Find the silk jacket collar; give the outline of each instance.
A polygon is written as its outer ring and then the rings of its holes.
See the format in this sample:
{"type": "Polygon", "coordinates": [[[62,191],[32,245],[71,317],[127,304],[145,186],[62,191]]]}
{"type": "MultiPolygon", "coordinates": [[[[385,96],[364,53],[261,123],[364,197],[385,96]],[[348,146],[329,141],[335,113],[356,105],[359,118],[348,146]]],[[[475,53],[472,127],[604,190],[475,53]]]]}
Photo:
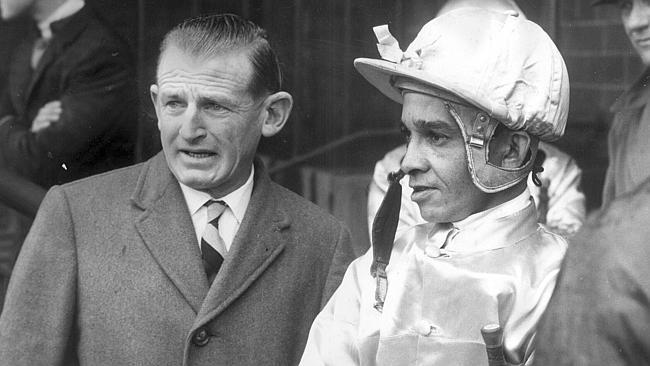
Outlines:
{"type": "MultiPolygon", "coordinates": [[[[472,253],[497,249],[513,245],[536,232],[538,226],[535,207],[528,189],[524,193],[503,205],[502,210],[494,211],[478,217],[470,222],[463,221],[457,224],[459,230],[447,244],[447,248],[441,251],[448,253],[472,253]],[[523,200],[528,200],[528,204],[513,204],[515,200],[523,200]]],[[[447,229],[444,225],[433,223],[427,223],[416,226],[397,239],[395,247],[403,247],[412,244],[423,250],[432,246],[439,248],[445,242],[439,240],[439,236],[435,235],[438,231],[447,229]]]]}

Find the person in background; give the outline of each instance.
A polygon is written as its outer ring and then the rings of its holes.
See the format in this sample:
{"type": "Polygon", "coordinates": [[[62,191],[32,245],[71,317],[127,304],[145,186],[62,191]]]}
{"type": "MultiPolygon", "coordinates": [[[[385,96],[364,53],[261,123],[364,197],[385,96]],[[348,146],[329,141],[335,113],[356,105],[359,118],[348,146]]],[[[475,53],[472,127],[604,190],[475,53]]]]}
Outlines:
{"type": "Polygon", "coordinates": [[[650,293],[650,246],[647,241],[650,236],[650,178],[633,190],[620,196],[599,211],[591,215],[581,230],[571,240],[571,244],[562,267],[560,278],[548,308],[541,322],[537,340],[538,347],[535,365],[580,366],[603,365],[612,366],[635,365],[650,365],[650,293]]]}
{"type": "Polygon", "coordinates": [[[27,14],[35,22],[34,33],[14,52],[7,87],[0,95],[0,167],[14,171],[45,188],[134,163],[134,148],[138,111],[134,69],[128,47],[94,12],[83,0],[0,0],[0,12],[4,20],[27,14]]]}
{"type": "Polygon", "coordinates": [[[262,28],[237,16],[225,14],[193,18],[182,23],[164,36],[155,81],[150,90],[158,121],[163,151],[144,163],[52,188],[47,194],[19,256],[10,284],[0,322],[0,360],[7,365],[175,365],[296,365],[304,347],[311,322],[339,284],[346,267],[353,258],[349,231],[337,220],[308,201],[272,182],[260,160],[254,157],[261,137],[273,136],[284,127],[293,105],[292,96],[283,90],[279,62],[262,28]]]}
{"type": "MultiPolygon", "coordinates": [[[[536,185],[533,181],[532,175],[528,177],[528,187],[535,202],[538,213],[538,221],[544,224],[552,231],[564,236],[569,236],[575,233],[585,220],[586,212],[586,202],[585,197],[580,187],[582,172],[573,158],[554,146],[545,142],[539,142],[538,158],[544,170],[538,174],[541,186],[536,185]]],[[[388,174],[397,170],[406,151],[406,145],[400,145],[387,153],[382,159],[376,163],[373,175],[373,179],[369,187],[367,208],[368,216],[368,229],[372,227],[375,216],[389,185],[388,174]]],[[[402,187],[402,193],[400,218],[397,230],[397,236],[412,226],[426,222],[420,214],[417,204],[410,199],[413,190],[408,185],[409,180],[407,176],[401,181],[402,187]]],[[[501,11],[513,11],[526,18],[522,11],[513,0],[449,0],[441,7],[436,16],[440,15],[461,7],[477,7],[501,11]]]]}
{"type": "Polygon", "coordinates": [[[650,151],[647,146],[650,139],[650,110],[648,106],[650,99],[650,89],[648,85],[650,77],[650,46],[648,42],[650,38],[650,4],[644,0],[600,0],[593,3],[595,5],[612,5],[619,6],[623,27],[634,49],[640,57],[645,69],[637,81],[612,105],[611,110],[615,115],[608,137],[608,153],[609,161],[603,191],[603,207],[620,195],[633,190],[650,176],[650,151]]]}
{"type": "MultiPolygon", "coordinates": [[[[134,69],[127,45],[95,13],[83,0],[0,0],[0,14],[4,21],[25,15],[34,22],[33,30],[12,54],[7,85],[0,90],[0,169],[13,172],[45,188],[134,163],[134,144],[136,137],[138,108],[134,69]]],[[[24,236],[20,234],[15,240],[7,241],[0,247],[0,305],[24,236]]],[[[31,221],[1,205],[1,214],[13,218],[26,233],[31,221]]]]}
{"type": "MultiPolygon", "coordinates": [[[[573,238],[554,295],[541,323],[538,339],[539,347],[536,365],[580,366],[593,365],[650,365],[650,268],[647,264],[650,260],[650,177],[650,156],[647,145],[650,134],[650,109],[648,105],[650,90],[647,86],[649,74],[647,69],[642,76],[612,107],[616,114],[609,136],[609,149],[610,159],[601,209],[590,216],[580,232],[573,238]]],[[[608,4],[618,6],[625,31],[646,68],[650,65],[650,4],[646,1],[628,0],[614,1],[600,0],[593,5],[608,4]]]]}
{"type": "Polygon", "coordinates": [[[373,248],[350,265],[341,285],[313,323],[301,364],[306,365],[487,365],[487,355],[480,331],[486,324],[498,324],[504,331],[504,350],[508,362],[516,364],[530,363],[533,355],[536,326],[550,298],[567,245],[565,239],[541,227],[525,180],[535,166],[538,140],[552,141],[563,135],[568,111],[569,85],[565,64],[553,42],[540,27],[512,12],[502,12],[472,7],[452,10],[428,22],[406,50],[402,51],[386,26],[375,27],[381,59],[355,59],[355,67],[374,86],[391,99],[402,104],[402,129],[408,142],[399,170],[409,175],[412,195],[427,223],[412,227],[387,247],[373,244],[373,248]]]}

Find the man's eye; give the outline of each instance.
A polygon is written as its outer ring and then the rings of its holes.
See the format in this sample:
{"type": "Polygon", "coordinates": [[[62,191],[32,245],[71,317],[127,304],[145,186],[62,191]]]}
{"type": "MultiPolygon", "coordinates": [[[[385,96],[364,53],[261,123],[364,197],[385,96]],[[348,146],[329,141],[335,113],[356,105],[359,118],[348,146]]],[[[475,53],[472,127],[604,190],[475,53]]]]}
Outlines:
{"type": "Polygon", "coordinates": [[[225,111],[228,109],[218,103],[205,103],[203,106],[203,108],[209,111],[216,112],[220,112],[225,111]]]}
{"type": "Polygon", "coordinates": [[[183,107],[183,103],[179,101],[175,100],[170,100],[165,103],[165,106],[166,108],[174,110],[179,109],[183,107]]]}
{"type": "Polygon", "coordinates": [[[411,135],[411,134],[410,130],[403,125],[400,125],[400,131],[406,142],[410,141],[411,135]]]}
{"type": "Polygon", "coordinates": [[[448,137],[442,134],[434,132],[429,132],[427,135],[428,139],[435,143],[439,143],[445,141],[448,137]]]}

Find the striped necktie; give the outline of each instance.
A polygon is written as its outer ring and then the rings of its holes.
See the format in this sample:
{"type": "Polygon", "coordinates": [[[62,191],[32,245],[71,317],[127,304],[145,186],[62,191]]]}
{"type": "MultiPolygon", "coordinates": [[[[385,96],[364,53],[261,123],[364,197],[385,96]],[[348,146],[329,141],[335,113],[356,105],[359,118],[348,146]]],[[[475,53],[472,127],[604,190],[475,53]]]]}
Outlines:
{"type": "Polygon", "coordinates": [[[224,242],[219,233],[218,226],[218,220],[228,206],[222,201],[215,201],[211,200],[205,203],[208,214],[207,224],[201,238],[201,249],[203,262],[209,282],[212,283],[223,262],[227,250],[224,242]]]}

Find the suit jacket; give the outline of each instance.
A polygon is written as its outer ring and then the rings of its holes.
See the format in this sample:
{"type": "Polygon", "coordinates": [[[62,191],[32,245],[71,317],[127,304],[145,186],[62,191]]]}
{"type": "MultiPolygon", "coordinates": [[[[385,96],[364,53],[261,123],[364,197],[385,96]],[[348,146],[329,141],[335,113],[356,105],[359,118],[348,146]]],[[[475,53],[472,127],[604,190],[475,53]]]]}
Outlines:
{"type": "Polygon", "coordinates": [[[11,169],[45,187],[66,182],[108,170],[132,164],[137,122],[137,99],[134,70],[127,45],[95,16],[89,8],[85,7],[70,17],[51,24],[53,36],[36,69],[32,70],[30,63],[34,38],[30,37],[15,51],[10,70],[7,90],[3,91],[0,100],[0,165],[11,169]],[[29,132],[32,122],[42,105],[55,100],[61,100],[63,111],[59,121],[36,133],[29,132]]]}
{"type": "Polygon", "coordinates": [[[318,207],[270,181],[262,165],[256,162],[253,192],[247,211],[225,260],[212,285],[208,285],[190,216],[179,185],[169,170],[163,156],[159,154],[148,162],[54,188],[46,196],[14,269],[0,322],[0,359],[8,365],[157,365],[290,365],[298,362],[313,319],[337,287],[352,256],[348,230],[318,207]]]}

